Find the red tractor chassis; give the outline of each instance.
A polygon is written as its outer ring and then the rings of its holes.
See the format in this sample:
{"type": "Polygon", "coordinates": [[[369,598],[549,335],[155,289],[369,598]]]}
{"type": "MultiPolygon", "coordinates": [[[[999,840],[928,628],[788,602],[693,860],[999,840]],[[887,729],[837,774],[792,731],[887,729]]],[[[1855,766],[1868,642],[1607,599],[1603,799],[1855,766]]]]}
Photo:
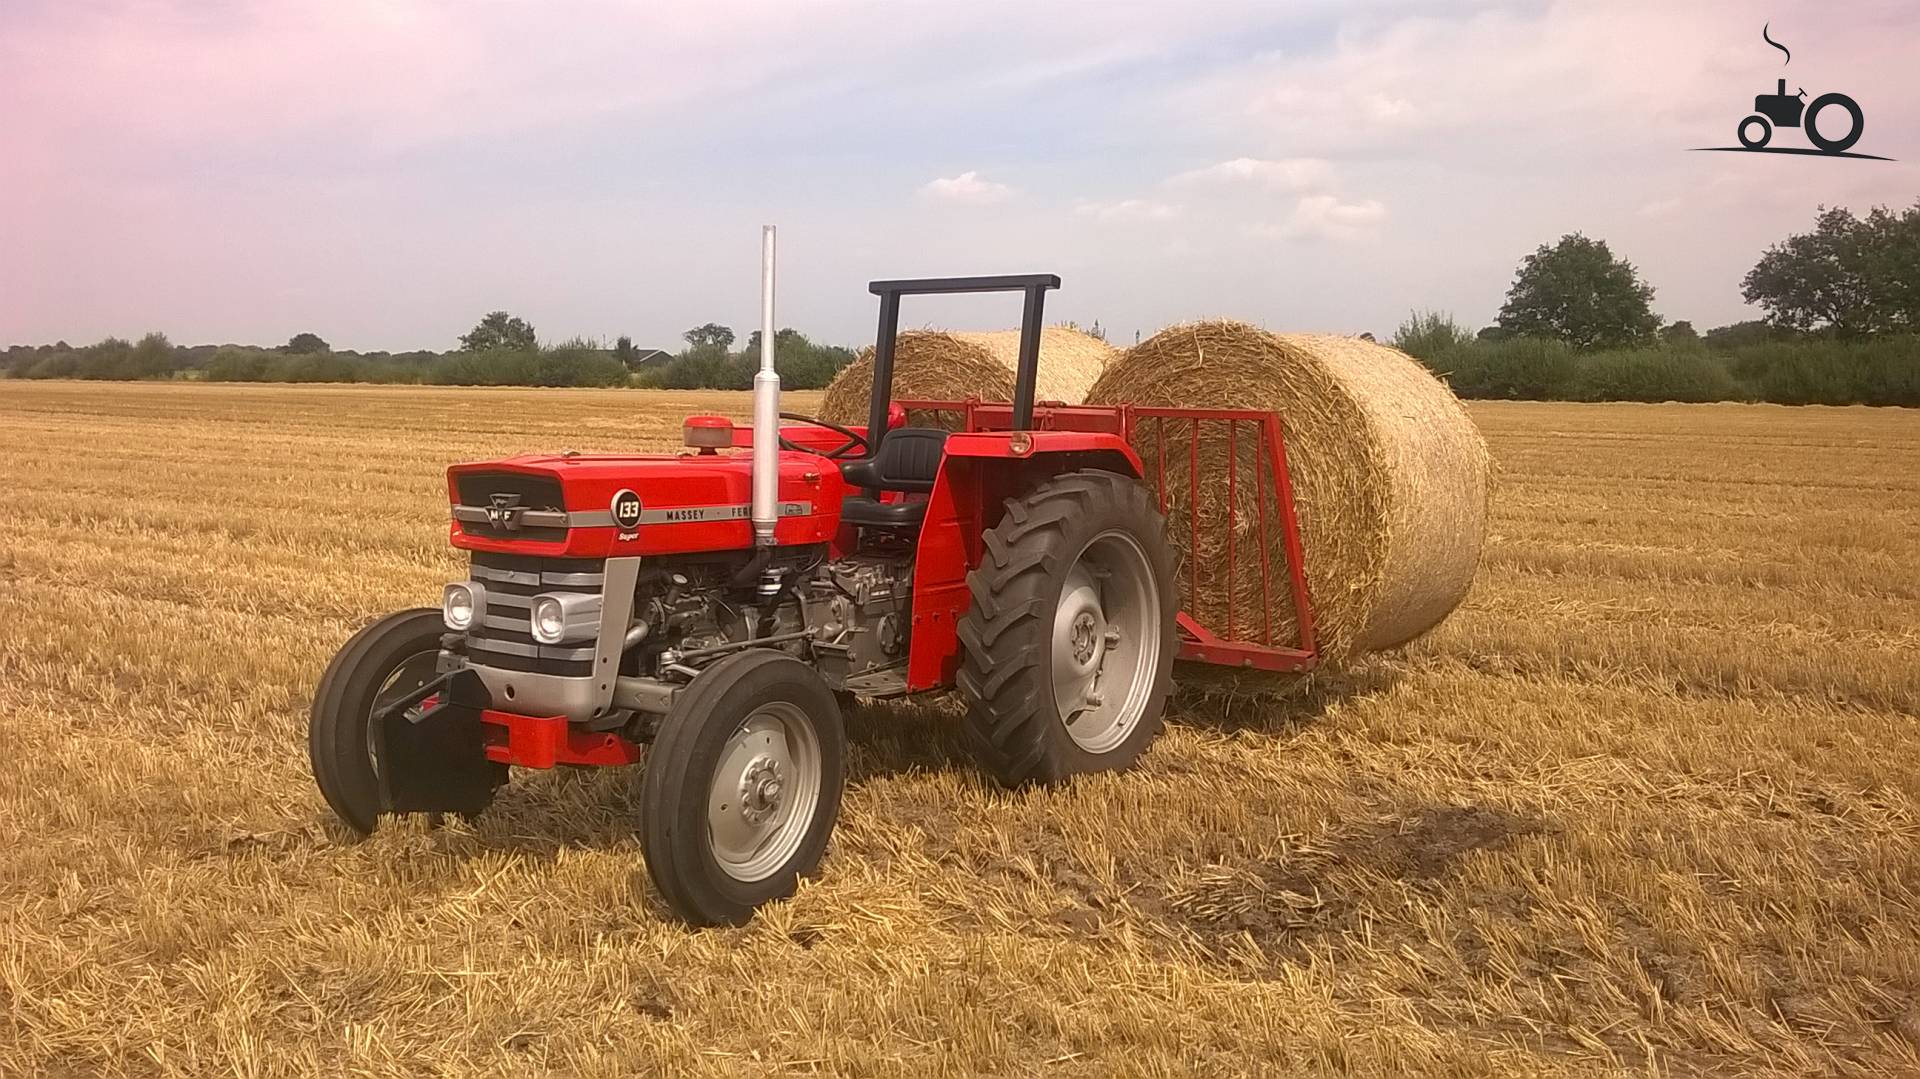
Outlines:
{"type": "MultiPolygon", "coordinates": [[[[1207,624],[1189,610],[1178,615],[1181,660],[1274,672],[1306,672],[1317,666],[1318,654],[1281,417],[1269,411],[1038,403],[1030,431],[1010,432],[1011,405],[973,400],[912,400],[896,402],[908,414],[940,413],[958,420],[959,429],[948,440],[918,540],[906,685],[909,693],[950,689],[961,657],[956,628],[971,604],[966,575],[981,562],[981,537],[998,521],[1003,503],[1039,475],[1094,466],[1140,478],[1156,491],[1171,533],[1185,538],[1187,550],[1224,550],[1219,566],[1189,556],[1180,575],[1185,595],[1241,595],[1229,585],[1250,562],[1259,566],[1258,600],[1242,606],[1230,599],[1224,617],[1207,624]],[[1201,443],[1223,434],[1228,448],[1223,491],[1224,515],[1210,522],[1197,512],[1193,499],[1170,499],[1168,477],[1184,477],[1187,492],[1218,478],[1203,471],[1201,443]],[[1278,600],[1294,611],[1292,639],[1279,637],[1273,616],[1278,600]],[[1243,522],[1239,485],[1250,470],[1256,513],[1243,522]],[[1270,539],[1277,528],[1285,558],[1276,566],[1270,539]]],[[[482,713],[489,760],[524,767],[627,765],[640,760],[644,748],[612,732],[585,731],[561,716],[531,716],[490,709],[482,713]]],[[[838,525],[837,504],[847,489],[832,463],[806,451],[782,451],[780,498],[791,506],[805,500],[808,512],[784,517],[777,526],[780,543],[828,542],[836,555],[853,545],[852,526],[838,525]]],[[[689,520],[622,533],[614,527],[572,530],[566,548],[543,553],[572,557],[738,549],[750,543],[749,522],[738,516],[721,520],[689,520]]],[[[734,453],[653,457],[684,486],[687,504],[744,502],[750,427],[733,430],[734,453]]],[[[635,475],[635,457],[598,460],[560,456],[493,462],[483,467],[541,472],[559,465],[579,487],[582,505],[598,505],[635,475]]],[[[795,424],[780,429],[789,444],[825,452],[843,441],[835,432],[795,424]]],[[[526,540],[500,541],[466,534],[455,521],[452,544],[472,550],[528,551],[526,540]]],[[[451,486],[466,465],[449,470],[451,486]]]]}

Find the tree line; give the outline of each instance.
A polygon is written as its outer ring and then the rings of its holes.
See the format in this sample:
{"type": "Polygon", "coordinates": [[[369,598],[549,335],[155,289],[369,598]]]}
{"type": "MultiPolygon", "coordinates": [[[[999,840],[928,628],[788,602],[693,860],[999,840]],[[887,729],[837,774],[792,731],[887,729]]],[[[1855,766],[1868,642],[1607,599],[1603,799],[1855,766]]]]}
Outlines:
{"type": "Polygon", "coordinates": [[[1413,312],[1391,341],[1441,375],[1461,397],[1602,401],[1749,401],[1920,406],[1920,203],[1899,214],[1877,207],[1862,218],[1843,208],[1820,208],[1813,229],[1771,246],[1742,280],[1742,298],[1765,309],[1768,316],[1699,333],[1688,320],[1668,323],[1652,309],[1656,290],[1604,242],[1575,232],[1523,258],[1495,323],[1474,333],[1443,312],[1413,312]]]}
{"type": "MultiPolygon", "coordinates": [[[[754,331],[740,352],[730,351],[734,331],[711,322],[686,332],[686,347],[673,356],[636,348],[628,336],[619,337],[611,348],[584,338],[544,344],[529,322],[502,310],[485,315],[452,351],[366,352],[333,349],[320,335],[303,331],[281,346],[213,345],[176,346],[162,333],[149,333],[137,342],[111,337],[90,345],[13,346],[0,355],[0,377],[36,379],[65,378],[103,380],[183,379],[223,382],[360,383],[688,388],[748,388],[758,364],[759,331],[754,331]]],[[[821,389],[854,355],[850,348],[817,344],[795,329],[781,329],[775,338],[783,385],[796,389],[821,389]]]]}
{"type": "MultiPolygon", "coordinates": [[[[1495,323],[1474,332],[1445,312],[1413,312],[1390,340],[1445,378],[1463,397],[1586,400],[1759,400],[1796,403],[1920,404],[1920,209],[1920,204],[1901,212],[1820,207],[1812,229],[1771,246],[1742,280],[1742,296],[1768,316],[1698,333],[1689,320],[1668,321],[1654,311],[1655,289],[1604,241],[1572,233],[1522,258],[1495,323]]],[[[282,346],[177,346],[156,332],[135,342],[114,338],[78,348],[67,345],[15,346],[0,354],[0,374],[17,378],[190,379],[217,381],[345,382],[749,389],[758,363],[758,330],[736,350],[733,329],[710,321],[687,331],[677,354],[638,349],[624,336],[610,348],[583,338],[543,344],[530,322],[501,310],[484,316],[451,352],[357,352],[333,349],[316,333],[298,333],[282,346]]],[[[851,348],[816,343],[792,328],[775,335],[782,384],[795,389],[820,388],[855,356],[851,348]]]]}

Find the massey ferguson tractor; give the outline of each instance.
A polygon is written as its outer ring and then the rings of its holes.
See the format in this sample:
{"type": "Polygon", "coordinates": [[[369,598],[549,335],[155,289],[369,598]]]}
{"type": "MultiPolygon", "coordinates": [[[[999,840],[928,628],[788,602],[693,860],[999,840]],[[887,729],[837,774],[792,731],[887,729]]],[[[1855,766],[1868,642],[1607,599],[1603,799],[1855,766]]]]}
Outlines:
{"type": "Polygon", "coordinates": [[[333,659],[316,689],[310,728],[311,763],[325,800],[352,830],[369,833],[383,813],[481,814],[515,768],[643,765],[639,821],[650,878],[669,909],[692,924],[739,924],[818,868],[841,804],[846,756],[843,710],[855,700],[957,691],[966,703],[965,733],[981,768],[1009,787],[1129,766],[1158,734],[1176,659],[1285,671],[1310,669],[1317,659],[1279,417],[1269,412],[1062,405],[1033,401],[1044,296],[1060,279],[1031,275],[872,282],[880,307],[868,423],[852,427],[780,412],[774,354],[772,228],[763,240],[763,332],[750,431],[715,416],[688,417],[682,453],[525,455],[449,468],[450,542],[471,556],[467,579],[445,586],[441,607],[397,611],[360,630],[333,659]],[[1025,300],[1013,402],[891,400],[894,348],[902,296],[1017,291],[1025,300]],[[1256,580],[1244,607],[1207,626],[1181,610],[1180,594],[1244,594],[1256,580]],[[1185,476],[1189,492],[1220,486],[1226,517],[1169,504],[1168,476],[1185,476]],[[1201,430],[1224,424],[1233,455],[1224,475],[1202,476],[1201,430]],[[908,412],[949,414],[955,431],[904,425],[908,412]],[[1170,528],[1209,557],[1177,564],[1170,528]],[[1287,605],[1295,616],[1281,642],[1271,613],[1287,605]],[[1268,555],[1268,528],[1279,529],[1286,562],[1268,555]],[[1226,487],[1256,483],[1252,502],[1226,487]]]}

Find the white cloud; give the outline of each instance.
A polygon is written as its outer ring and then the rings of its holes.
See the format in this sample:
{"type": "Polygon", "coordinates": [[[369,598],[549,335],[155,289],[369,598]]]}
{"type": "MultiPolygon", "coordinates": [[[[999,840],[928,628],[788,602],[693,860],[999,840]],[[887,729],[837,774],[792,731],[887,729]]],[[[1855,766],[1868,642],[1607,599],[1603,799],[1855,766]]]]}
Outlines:
{"type": "Polygon", "coordinates": [[[1383,124],[1411,121],[1416,118],[1415,106],[1404,98],[1381,93],[1374,93],[1367,96],[1364,102],[1365,115],[1371,120],[1383,124]]]}
{"type": "Polygon", "coordinates": [[[1298,158],[1271,160],[1240,157],[1203,168],[1180,173],[1170,178],[1167,183],[1176,186],[1238,185],[1256,185],[1267,189],[1298,192],[1317,189],[1329,183],[1332,176],[1332,166],[1325,160],[1314,158],[1298,158]]]}
{"type": "Polygon", "coordinates": [[[1112,201],[1083,200],[1075,204],[1073,211],[1076,215],[1090,217],[1103,222],[1141,221],[1164,221],[1180,217],[1185,208],[1179,205],[1151,200],[1132,198],[1112,201]]]}
{"type": "Polygon", "coordinates": [[[1290,219],[1283,224],[1263,226],[1256,231],[1271,238],[1314,238],[1343,239],[1366,233],[1385,221],[1389,215],[1386,206],[1379,201],[1370,199],[1356,202],[1344,202],[1332,195],[1312,195],[1300,198],[1290,219]]]}
{"type": "Polygon", "coordinates": [[[985,205],[1003,202],[1015,195],[1014,189],[1007,185],[981,178],[977,170],[967,170],[954,177],[933,179],[920,189],[925,197],[948,202],[971,205],[985,205]]]}

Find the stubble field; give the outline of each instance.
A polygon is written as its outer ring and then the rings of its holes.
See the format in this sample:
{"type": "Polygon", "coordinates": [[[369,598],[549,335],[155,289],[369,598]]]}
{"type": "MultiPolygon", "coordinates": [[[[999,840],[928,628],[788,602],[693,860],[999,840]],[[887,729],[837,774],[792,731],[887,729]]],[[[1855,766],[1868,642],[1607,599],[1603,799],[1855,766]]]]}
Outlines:
{"type": "Polygon", "coordinates": [[[856,711],[851,785],[822,879],[739,930],[692,932],[668,921],[647,887],[633,828],[632,774],[522,774],[474,827],[406,822],[354,844],[333,824],[307,772],[303,717],[320,668],[355,627],[388,610],[431,603],[463,564],[445,545],[445,464],[522,449],[667,448],[685,411],[744,411],[737,394],[7,383],[0,403],[0,1075],[539,1074],[1197,1074],[1268,1073],[1912,1075],[1920,1068],[1920,415],[1911,411],[1720,406],[1474,405],[1503,471],[1486,565],[1467,606],[1430,638],[1280,701],[1178,702],[1168,733],[1134,772],[1008,795],[968,768],[945,702],[856,711]]]}

